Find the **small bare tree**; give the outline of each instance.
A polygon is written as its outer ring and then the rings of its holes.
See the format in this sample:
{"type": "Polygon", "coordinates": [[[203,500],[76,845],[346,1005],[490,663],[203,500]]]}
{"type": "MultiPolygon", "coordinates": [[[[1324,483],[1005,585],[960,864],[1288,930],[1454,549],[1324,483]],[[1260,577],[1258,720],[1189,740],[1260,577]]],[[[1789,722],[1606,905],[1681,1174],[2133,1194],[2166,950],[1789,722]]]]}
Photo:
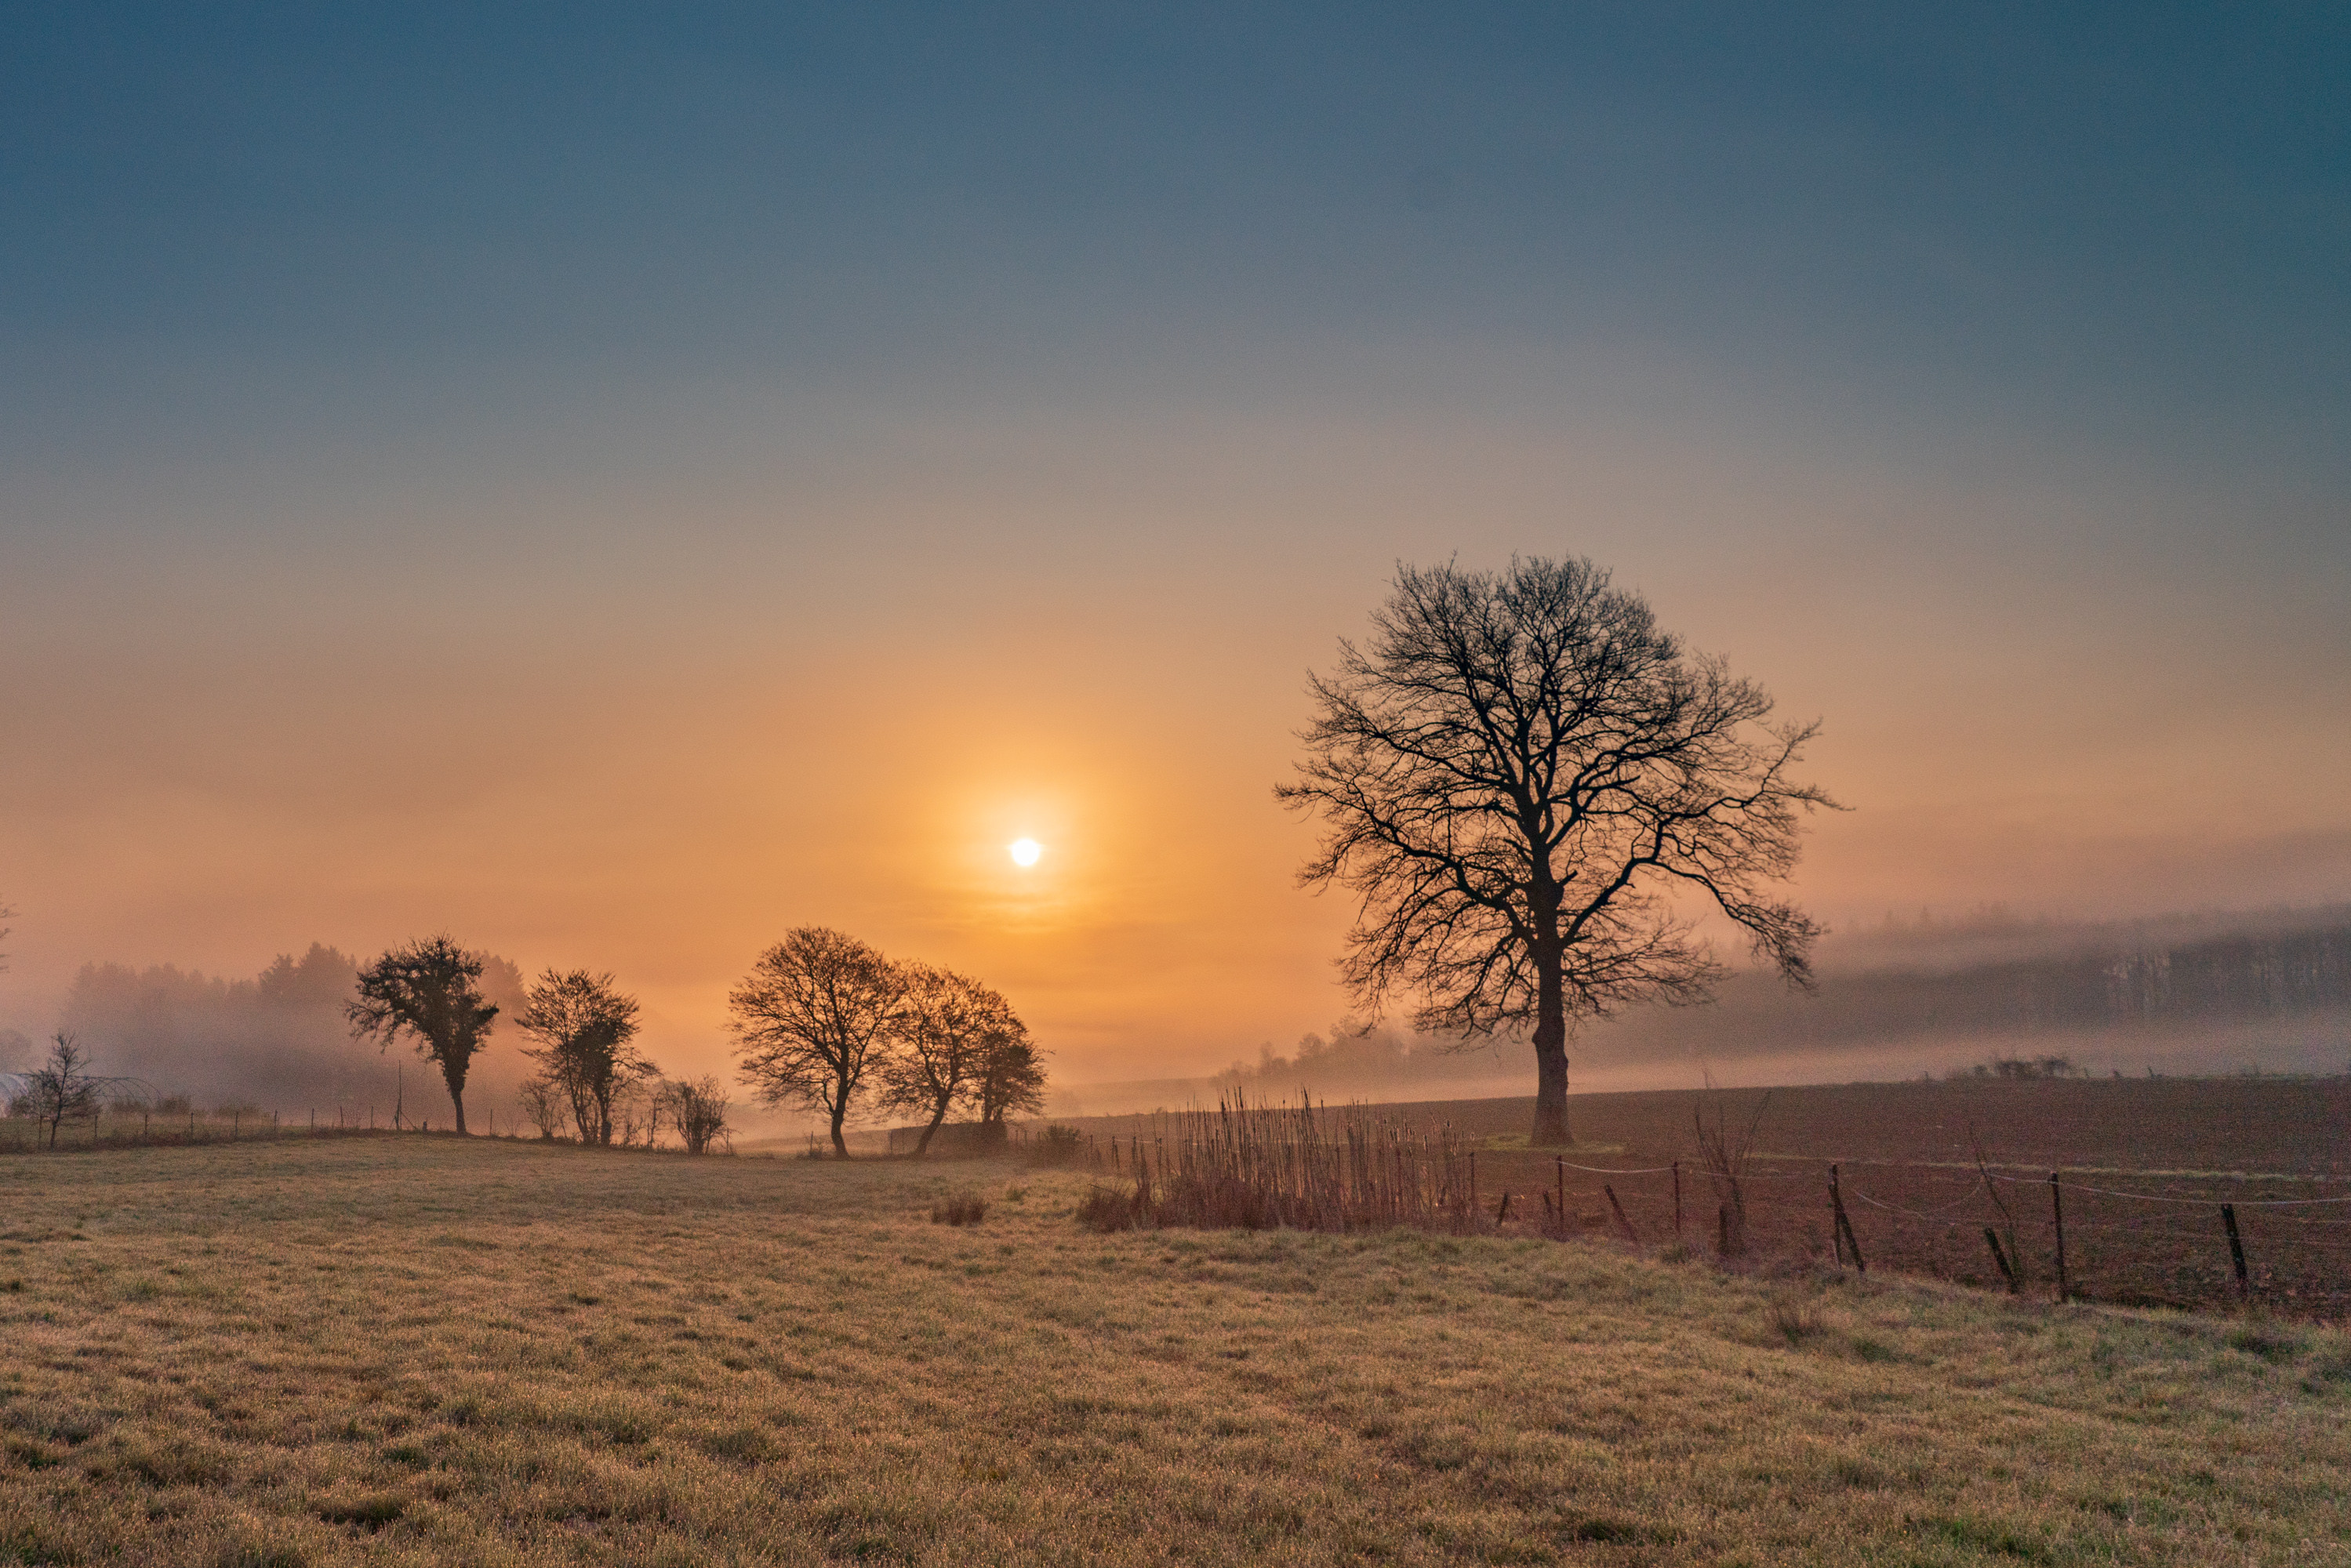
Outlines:
{"type": "Polygon", "coordinates": [[[668,1109],[664,1084],[657,1072],[651,1077],[635,1077],[621,1086],[612,1100],[613,1128],[611,1142],[622,1148],[642,1147],[649,1149],[656,1145],[668,1109]]]}
{"type": "Polygon", "coordinates": [[[1469,1039],[1531,1027],[1539,1080],[1532,1142],[1565,1144],[1570,1026],[1638,1001],[1701,1001],[1724,972],[1678,900],[1718,910],[1793,985],[1808,988],[1816,924],[1765,890],[1798,862],[1801,810],[1834,804],[1821,789],[1789,777],[1817,727],[1771,723],[1772,699],[1711,656],[1689,656],[1643,601],[1587,560],[1534,559],[1496,574],[1401,566],[1365,648],[1342,642],[1339,674],[1309,680],[1319,715],[1301,735],[1309,756],[1277,798],[1322,820],[1327,835],[1301,881],[1351,889],[1361,900],[1342,972],[1359,1002],[1373,1009],[1399,989],[1417,996],[1416,1026],[1469,1039]]]}
{"type": "Polygon", "coordinates": [[[765,1104],[802,1106],[826,1116],[836,1157],[848,1158],[843,1124],[898,1028],[903,983],[898,970],[867,944],[827,927],[798,927],[760,956],[750,974],[729,996],[739,1071],[765,1104]]]}
{"type": "Polygon", "coordinates": [[[18,1110],[47,1128],[47,1146],[54,1151],[60,1125],[65,1120],[88,1120],[99,1114],[106,1092],[117,1081],[97,1077],[87,1071],[88,1057],[77,1045],[73,1035],[61,1031],[53,1037],[52,1050],[46,1063],[23,1075],[24,1086],[11,1110],[18,1110]]]}
{"type": "Polygon", "coordinates": [[[632,1042],[640,1029],[638,1000],[619,992],[612,974],[593,975],[582,969],[561,974],[550,967],[531,986],[516,1025],[539,1046],[524,1053],[541,1063],[541,1077],[568,1101],[581,1144],[609,1145],[613,1141],[615,1104],[631,1085],[656,1076],[659,1071],[636,1052],[632,1042]]]}
{"type": "Polygon", "coordinates": [[[882,1103],[926,1117],[914,1153],[920,1159],[955,1103],[972,1098],[980,1086],[991,1048],[1022,1034],[1022,1025],[1002,995],[964,975],[926,965],[900,965],[903,998],[893,1050],[881,1062],[882,1103]]]}
{"type": "Polygon", "coordinates": [[[666,1081],[662,1090],[670,1121],[680,1135],[688,1155],[703,1155],[716,1149],[731,1151],[731,1130],[728,1124],[729,1102],[718,1078],[706,1076],[701,1079],[666,1081]]]}
{"type": "Polygon", "coordinates": [[[557,1085],[543,1076],[526,1081],[518,1090],[517,1096],[522,1114],[538,1131],[542,1141],[553,1141],[564,1120],[569,1103],[557,1085]]]}
{"type": "Polygon", "coordinates": [[[419,1056],[439,1066],[453,1103],[456,1133],[466,1134],[463,1094],[472,1059],[480,1050],[499,1009],[485,1001],[477,986],[484,969],[482,959],[463,950],[445,933],[390,950],[359,972],[357,995],[344,1009],[354,1039],[375,1039],[382,1051],[403,1037],[413,1043],[419,1056]]]}

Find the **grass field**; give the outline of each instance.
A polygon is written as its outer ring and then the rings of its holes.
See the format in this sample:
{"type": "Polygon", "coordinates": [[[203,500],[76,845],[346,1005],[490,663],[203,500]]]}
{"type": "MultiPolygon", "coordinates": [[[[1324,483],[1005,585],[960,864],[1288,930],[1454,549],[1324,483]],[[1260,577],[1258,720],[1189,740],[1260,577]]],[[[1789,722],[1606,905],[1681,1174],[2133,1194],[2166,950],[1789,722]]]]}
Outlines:
{"type": "Polygon", "coordinates": [[[0,1174],[0,1562],[327,1563],[2346,1563],[2351,1550],[2351,1342],[2333,1329],[2007,1301],[1925,1283],[1726,1276],[1705,1265],[1520,1238],[1081,1232],[1068,1217],[1084,1182],[1011,1167],[668,1158],[446,1137],[388,1136],[8,1158],[0,1174]],[[975,1187],[993,1199],[984,1224],[960,1230],[927,1222],[935,1198],[975,1187]]]}

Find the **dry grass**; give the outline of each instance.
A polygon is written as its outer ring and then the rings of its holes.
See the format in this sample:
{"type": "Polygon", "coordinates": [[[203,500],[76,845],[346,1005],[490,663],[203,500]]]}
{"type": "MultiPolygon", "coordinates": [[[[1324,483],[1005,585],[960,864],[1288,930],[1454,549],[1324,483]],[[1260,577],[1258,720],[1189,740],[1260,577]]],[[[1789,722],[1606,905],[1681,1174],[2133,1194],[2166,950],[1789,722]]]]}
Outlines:
{"type": "Polygon", "coordinates": [[[0,1163],[0,1562],[644,1563],[2214,1563],[2351,1561],[2351,1343],[2334,1330],[2028,1303],[1900,1282],[1736,1277],[1581,1244],[1411,1233],[1082,1231],[1071,1218],[1085,1180],[964,1165],[953,1182],[988,1181],[995,1206],[981,1230],[929,1224],[948,1181],[914,1165],[668,1159],[483,1141],[381,1138],[132,1151],[0,1163]]]}
{"type": "MultiPolygon", "coordinates": [[[[1207,1228],[1290,1228],[1342,1232],[1406,1226],[1462,1231],[1479,1228],[1473,1146],[1447,1130],[1428,1134],[1382,1124],[1369,1109],[1254,1104],[1236,1097],[1214,1111],[1192,1110],[1156,1116],[1153,1134],[1134,1144],[1131,1155],[1134,1186],[1129,1203],[1134,1223],[1207,1228]]],[[[1091,1193],[1080,1216],[1096,1229],[1120,1228],[1099,1221],[1105,1201],[1091,1193]]]]}

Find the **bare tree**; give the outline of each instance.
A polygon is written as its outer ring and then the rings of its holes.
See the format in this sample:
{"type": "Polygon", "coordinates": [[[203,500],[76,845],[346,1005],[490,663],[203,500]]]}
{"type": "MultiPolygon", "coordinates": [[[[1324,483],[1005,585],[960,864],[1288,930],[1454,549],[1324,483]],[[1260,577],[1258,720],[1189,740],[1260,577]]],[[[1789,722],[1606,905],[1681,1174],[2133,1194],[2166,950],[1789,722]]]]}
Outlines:
{"type": "Polygon", "coordinates": [[[47,1128],[49,1148],[55,1149],[58,1130],[65,1120],[88,1120],[99,1114],[105,1092],[119,1081],[97,1077],[87,1072],[88,1056],[76,1045],[74,1036],[61,1031],[53,1037],[52,1050],[46,1063],[22,1075],[23,1087],[9,1110],[28,1116],[47,1128]]]}
{"type": "Polygon", "coordinates": [[[592,975],[582,969],[561,974],[550,967],[530,987],[516,1025],[539,1046],[523,1053],[541,1063],[542,1077],[568,1101],[582,1144],[610,1145],[613,1139],[615,1100],[632,1084],[658,1075],[658,1070],[636,1053],[632,1042],[639,1030],[637,999],[619,992],[611,974],[592,975]]]}
{"type": "Polygon", "coordinates": [[[1401,566],[1365,648],[1342,641],[1339,673],[1309,680],[1320,715],[1301,736],[1309,755],[1277,798],[1322,820],[1327,837],[1300,878],[1307,886],[1343,885],[1361,898],[1342,972],[1359,1001],[1373,1009],[1398,989],[1416,996],[1416,1026],[1470,1039],[1531,1027],[1539,1090],[1531,1138],[1540,1145],[1567,1143],[1568,1037],[1573,1027],[1636,1001],[1703,1001],[1724,971],[1689,909],[1719,911],[1792,986],[1811,988],[1810,953],[1822,927],[1764,888],[1792,872],[1801,851],[1800,810],[1834,805],[1820,789],[1789,778],[1816,725],[1771,724],[1771,698],[1658,628],[1648,605],[1587,560],[1530,559],[1497,574],[1401,566]]]}
{"type": "Polygon", "coordinates": [[[1006,1136],[1007,1115],[1015,1113],[1037,1113],[1043,1110],[1046,1074],[1040,1054],[1016,1019],[1009,1031],[989,1036],[985,1043],[979,1074],[973,1095],[987,1142],[999,1142],[1006,1136]]]}
{"type": "Polygon", "coordinates": [[[978,1087],[991,1043],[1010,1039],[1021,1031],[1020,1022],[1002,995],[967,977],[928,965],[900,965],[904,999],[893,1050],[881,1062],[882,1103],[926,1116],[914,1155],[920,1159],[955,1103],[971,1098],[978,1087]]]}
{"type": "Polygon", "coordinates": [[[469,1068],[499,1009],[483,999],[477,986],[484,969],[482,959],[461,949],[444,934],[390,950],[359,972],[357,996],[344,1008],[353,1038],[377,1040],[381,1050],[406,1037],[420,1056],[439,1065],[454,1106],[456,1133],[466,1134],[463,1093],[469,1068]]]}
{"type": "Polygon", "coordinates": [[[650,1077],[632,1078],[622,1085],[614,1096],[612,1143],[624,1149],[635,1147],[654,1148],[669,1110],[665,1085],[657,1071],[650,1077]]]}
{"type": "Polygon", "coordinates": [[[800,1105],[827,1116],[835,1155],[848,1158],[842,1125],[897,1028],[902,998],[899,971],[870,946],[837,931],[813,926],[797,928],[760,956],[749,976],[729,996],[739,1071],[765,1103],[800,1105]]]}
{"type": "Polygon", "coordinates": [[[730,1105],[719,1079],[706,1076],[698,1080],[667,1081],[661,1090],[672,1125],[676,1128],[689,1155],[702,1155],[716,1148],[731,1148],[731,1130],[726,1123],[730,1105]]]}
{"type": "Polygon", "coordinates": [[[542,1141],[552,1141],[563,1122],[568,1106],[566,1098],[557,1085],[543,1075],[526,1081],[518,1089],[517,1097],[523,1115],[538,1131],[542,1141]]]}

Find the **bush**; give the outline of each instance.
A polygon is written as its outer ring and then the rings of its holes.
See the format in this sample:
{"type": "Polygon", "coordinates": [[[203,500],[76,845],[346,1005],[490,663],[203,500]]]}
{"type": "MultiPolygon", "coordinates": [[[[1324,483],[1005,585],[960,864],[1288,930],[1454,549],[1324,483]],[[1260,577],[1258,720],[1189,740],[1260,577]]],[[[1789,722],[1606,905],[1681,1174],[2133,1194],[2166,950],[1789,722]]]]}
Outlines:
{"type": "Polygon", "coordinates": [[[1066,1166],[1077,1164],[1084,1155],[1088,1140],[1079,1129],[1060,1124],[1050,1124],[1046,1126],[1031,1145],[1031,1161],[1037,1165],[1050,1166],[1066,1166]]]}

